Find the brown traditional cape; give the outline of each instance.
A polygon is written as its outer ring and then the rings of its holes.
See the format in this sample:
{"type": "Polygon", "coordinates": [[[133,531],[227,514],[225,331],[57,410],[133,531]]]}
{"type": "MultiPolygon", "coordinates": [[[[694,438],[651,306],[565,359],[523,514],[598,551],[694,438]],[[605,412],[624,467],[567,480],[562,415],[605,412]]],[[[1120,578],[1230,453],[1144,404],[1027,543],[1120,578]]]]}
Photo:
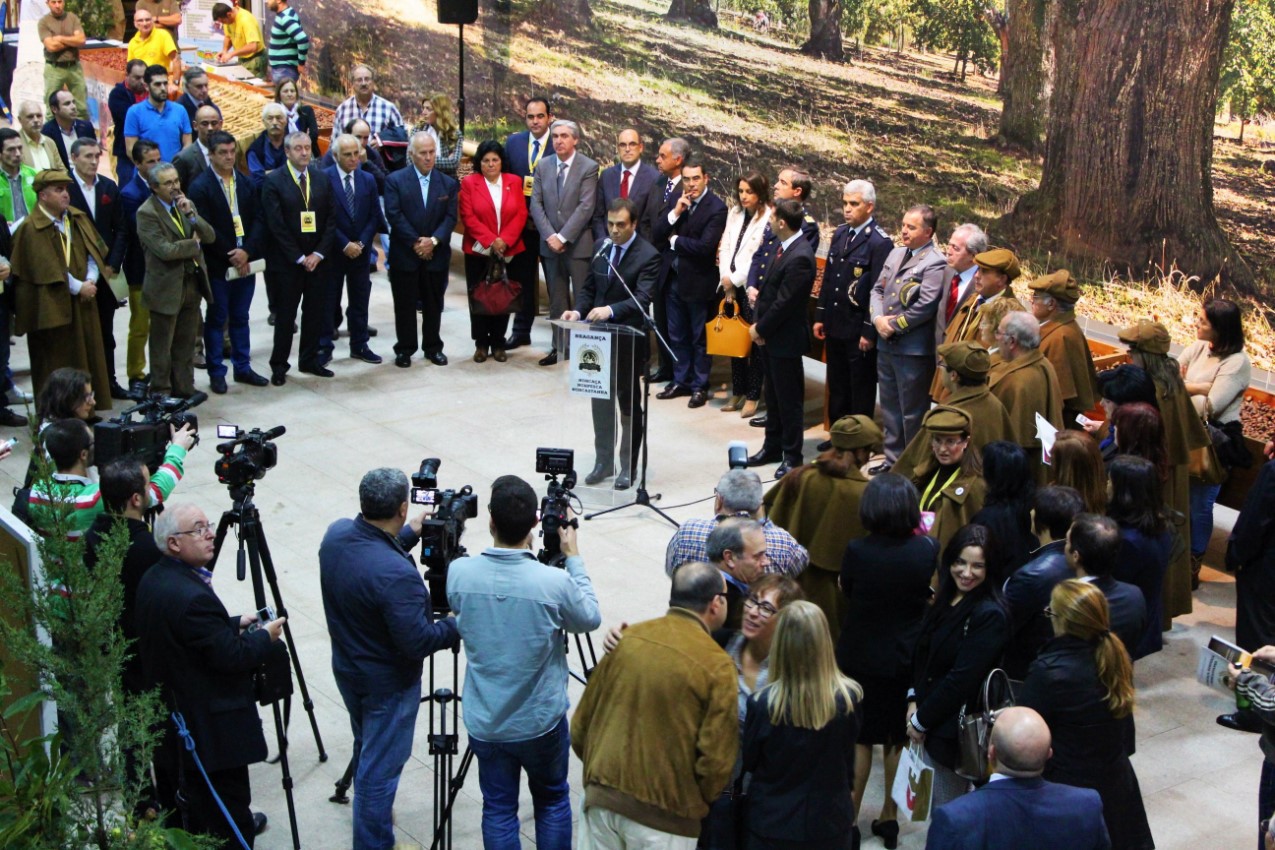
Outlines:
{"type": "Polygon", "coordinates": [[[1082,412],[1092,409],[1097,401],[1098,395],[1095,369],[1087,341],[1076,322],[1074,313],[1069,311],[1055,314],[1054,318],[1043,324],[1040,329],[1040,351],[1054,366],[1062,396],[1063,405],[1068,411],[1082,412]]]}
{"type": "Polygon", "coordinates": [[[990,391],[1001,401],[1009,416],[1012,426],[1013,440],[1026,449],[1040,485],[1048,481],[1048,469],[1041,463],[1041,445],[1036,433],[1035,415],[1038,411],[1051,424],[1061,429],[1063,425],[1062,400],[1058,379],[1053,366],[1037,349],[1010,361],[1003,361],[993,366],[989,378],[990,391]]]}
{"type": "MultiPolygon", "coordinates": [[[[971,435],[969,449],[980,453],[988,443],[1000,440],[1015,441],[1013,426],[1010,417],[1003,404],[990,391],[987,385],[971,387],[958,387],[958,391],[948,397],[944,404],[958,408],[971,417],[971,435]]],[[[905,477],[911,477],[916,469],[922,466],[931,453],[929,434],[923,429],[908,445],[890,470],[905,477]]]]}

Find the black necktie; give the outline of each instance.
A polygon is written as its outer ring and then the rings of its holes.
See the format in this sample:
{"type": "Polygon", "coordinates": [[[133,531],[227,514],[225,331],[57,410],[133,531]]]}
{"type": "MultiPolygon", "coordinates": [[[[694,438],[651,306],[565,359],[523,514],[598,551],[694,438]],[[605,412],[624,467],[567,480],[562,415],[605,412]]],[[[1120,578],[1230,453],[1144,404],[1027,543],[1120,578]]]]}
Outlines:
{"type": "Polygon", "coordinates": [[[538,140],[533,140],[532,157],[532,166],[538,160],[540,151],[541,142],[538,140]]]}
{"type": "Polygon", "coordinates": [[[348,208],[352,218],[355,213],[355,194],[352,182],[352,174],[345,174],[345,195],[348,208]]]}
{"type": "Polygon", "coordinates": [[[617,275],[618,266],[622,256],[623,250],[619,244],[612,245],[612,254],[609,265],[608,272],[608,279],[613,282],[617,275]]]}
{"type": "Polygon", "coordinates": [[[675,185],[674,180],[670,179],[666,182],[666,187],[664,191],[663,198],[664,203],[667,203],[671,195],[675,185]]]}

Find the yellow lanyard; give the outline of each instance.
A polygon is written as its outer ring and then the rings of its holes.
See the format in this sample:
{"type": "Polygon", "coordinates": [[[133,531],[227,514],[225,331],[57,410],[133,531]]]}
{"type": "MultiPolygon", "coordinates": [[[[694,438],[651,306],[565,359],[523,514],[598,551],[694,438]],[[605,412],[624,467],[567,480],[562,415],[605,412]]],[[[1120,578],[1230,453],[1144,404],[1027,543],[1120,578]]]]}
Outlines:
{"type": "Polygon", "coordinates": [[[60,229],[56,228],[63,247],[64,258],[68,271],[70,267],[71,257],[72,235],[70,229],[70,222],[63,222],[66,229],[65,233],[60,229]]]}
{"type": "Polygon", "coordinates": [[[960,473],[959,466],[931,497],[931,493],[938,478],[937,472],[923,493],[920,503],[921,510],[926,511],[931,507],[945,489],[956,480],[960,473]]]}
{"type": "Polygon", "coordinates": [[[235,186],[235,178],[232,171],[228,187],[225,180],[218,175],[223,191],[226,195],[228,204],[233,216],[238,216],[237,197],[235,186]]]}
{"type": "Polygon", "coordinates": [[[302,185],[297,174],[289,163],[288,170],[302,195],[305,208],[308,211],[310,207],[310,179],[308,178],[304,187],[302,185]]]}
{"type": "Polygon", "coordinates": [[[529,136],[528,147],[528,157],[530,162],[529,169],[533,173],[539,160],[543,155],[547,146],[545,143],[541,143],[539,152],[532,158],[533,145],[537,142],[534,138],[529,136]]]}

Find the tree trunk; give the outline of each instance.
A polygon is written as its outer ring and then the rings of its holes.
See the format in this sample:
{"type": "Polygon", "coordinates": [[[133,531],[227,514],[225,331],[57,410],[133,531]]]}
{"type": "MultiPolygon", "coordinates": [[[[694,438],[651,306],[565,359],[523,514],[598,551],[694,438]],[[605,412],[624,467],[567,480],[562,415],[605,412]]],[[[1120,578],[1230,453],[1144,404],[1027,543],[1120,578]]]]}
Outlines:
{"type": "Polygon", "coordinates": [[[1005,222],[1020,241],[1075,257],[1110,262],[1120,269],[1144,274],[1154,264],[1166,269],[1173,264],[1206,282],[1220,274],[1226,282],[1251,291],[1254,276],[1220,229],[1215,216],[1212,191],[1213,121],[1221,55],[1227,41],[1234,0],[1064,0],[1059,6],[1053,40],[1056,68],[1040,189],[1022,198],[1005,222]]]}
{"type": "Polygon", "coordinates": [[[540,7],[544,15],[561,29],[566,30],[571,28],[592,27],[592,12],[589,0],[542,0],[540,7]]]}
{"type": "Polygon", "coordinates": [[[1002,43],[1003,50],[1000,92],[1004,101],[1000,124],[1000,137],[1006,143],[1018,146],[1032,154],[1040,152],[1045,119],[1045,48],[1046,44],[1045,5],[1041,0],[1008,0],[1009,31],[1002,43]]]}
{"type": "Polygon", "coordinates": [[[1245,118],[1241,118],[1240,123],[1241,124],[1238,136],[1237,141],[1242,147],[1243,144],[1244,134],[1245,128],[1248,122],[1245,118]]]}
{"type": "Polygon", "coordinates": [[[844,61],[844,54],[841,29],[842,5],[841,0],[809,0],[810,36],[800,49],[801,53],[834,61],[844,61]]]}

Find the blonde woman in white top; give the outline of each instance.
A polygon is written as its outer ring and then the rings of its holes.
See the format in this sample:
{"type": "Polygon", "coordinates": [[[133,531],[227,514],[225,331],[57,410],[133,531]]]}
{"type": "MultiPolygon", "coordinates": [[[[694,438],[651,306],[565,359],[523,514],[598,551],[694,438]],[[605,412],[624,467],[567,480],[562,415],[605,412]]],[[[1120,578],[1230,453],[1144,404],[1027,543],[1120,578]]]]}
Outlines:
{"type": "MultiPolygon", "coordinates": [[[[1222,424],[1239,421],[1244,392],[1250,383],[1251,363],[1244,349],[1245,341],[1240,309],[1234,302],[1219,297],[1204,302],[1197,317],[1196,326],[1197,341],[1186,347],[1178,358],[1185,386],[1198,413],[1213,422],[1222,424]]],[[[1191,549],[1193,575],[1197,577],[1213,530],[1213,507],[1221,488],[1221,484],[1207,484],[1192,476],[1190,480],[1191,549]]]]}
{"type": "MultiPolygon", "coordinates": [[[[754,255],[760,246],[772,209],[770,205],[771,192],[769,182],[758,171],[751,171],[739,178],[719,250],[720,289],[725,299],[732,303],[746,321],[753,322],[753,311],[745,292],[749,269],[754,255]]],[[[731,359],[732,385],[730,398],[722,410],[726,412],[741,411],[741,416],[749,418],[755,415],[762,391],[763,369],[755,344],[747,357],[731,359]]]]}

